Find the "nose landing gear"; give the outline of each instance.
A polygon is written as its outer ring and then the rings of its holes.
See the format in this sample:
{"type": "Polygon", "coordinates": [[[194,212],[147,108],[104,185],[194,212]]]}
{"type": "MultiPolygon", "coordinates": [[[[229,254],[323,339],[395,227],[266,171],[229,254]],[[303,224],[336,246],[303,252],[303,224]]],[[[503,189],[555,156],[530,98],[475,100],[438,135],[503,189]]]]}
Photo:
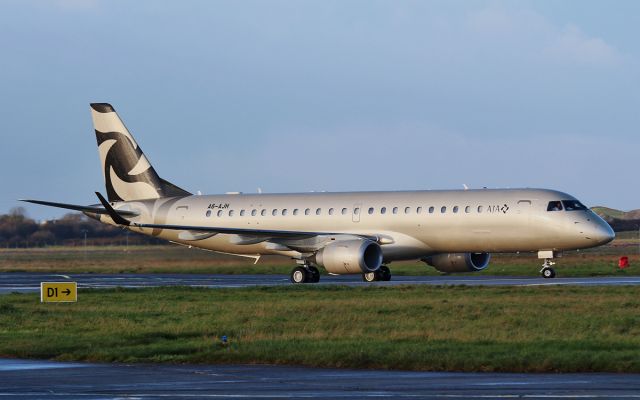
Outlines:
{"type": "Polygon", "coordinates": [[[538,251],[538,258],[544,259],[541,271],[540,272],[543,278],[553,278],[557,275],[553,267],[556,263],[551,260],[555,257],[561,257],[562,253],[554,251],[538,251]]]}
{"type": "Polygon", "coordinates": [[[545,259],[541,270],[540,271],[542,277],[547,278],[554,278],[556,275],[555,270],[551,267],[556,263],[549,260],[551,259],[545,259]]]}

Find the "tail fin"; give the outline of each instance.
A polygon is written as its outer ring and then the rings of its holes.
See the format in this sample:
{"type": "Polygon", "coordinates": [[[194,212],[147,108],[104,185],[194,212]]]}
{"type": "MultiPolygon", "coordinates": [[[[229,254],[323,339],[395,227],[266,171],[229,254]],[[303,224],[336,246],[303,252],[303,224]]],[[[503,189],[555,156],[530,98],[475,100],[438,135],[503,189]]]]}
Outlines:
{"type": "Polygon", "coordinates": [[[91,103],[91,110],[92,116],[109,201],[125,201],[169,197],[188,196],[190,193],[160,178],[128,130],[111,105],[106,103],[91,103]]]}

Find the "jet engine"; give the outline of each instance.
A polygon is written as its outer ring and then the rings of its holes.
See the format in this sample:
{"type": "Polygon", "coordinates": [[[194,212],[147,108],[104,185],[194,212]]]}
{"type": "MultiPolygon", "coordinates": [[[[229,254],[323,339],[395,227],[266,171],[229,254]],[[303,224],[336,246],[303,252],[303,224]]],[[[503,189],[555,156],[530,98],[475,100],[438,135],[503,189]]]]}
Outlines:
{"type": "Polygon", "coordinates": [[[356,274],[373,272],[379,269],[383,261],[383,257],[381,247],[376,243],[372,241],[364,239],[357,239],[353,240],[335,241],[329,244],[317,252],[312,259],[317,265],[322,266],[330,273],[337,274],[356,274]]]}
{"type": "Polygon", "coordinates": [[[447,273],[464,272],[475,272],[484,270],[488,265],[491,257],[489,253],[446,253],[427,257],[422,260],[439,271],[447,273]]]}

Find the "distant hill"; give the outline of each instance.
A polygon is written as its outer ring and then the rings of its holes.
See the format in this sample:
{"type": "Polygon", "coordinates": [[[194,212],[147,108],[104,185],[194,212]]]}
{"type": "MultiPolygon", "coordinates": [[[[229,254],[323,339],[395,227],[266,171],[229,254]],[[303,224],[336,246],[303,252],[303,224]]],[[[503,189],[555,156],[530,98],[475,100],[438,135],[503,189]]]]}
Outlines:
{"type": "Polygon", "coordinates": [[[626,212],[606,207],[597,206],[599,207],[593,207],[592,210],[608,222],[616,232],[638,230],[640,229],[640,209],[630,211],[626,212]]]}

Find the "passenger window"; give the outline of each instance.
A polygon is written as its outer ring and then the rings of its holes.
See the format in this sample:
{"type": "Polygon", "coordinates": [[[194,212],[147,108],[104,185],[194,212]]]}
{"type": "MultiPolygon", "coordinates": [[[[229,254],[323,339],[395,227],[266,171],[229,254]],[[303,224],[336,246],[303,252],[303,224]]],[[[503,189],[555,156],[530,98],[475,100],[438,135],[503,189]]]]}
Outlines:
{"type": "Polygon", "coordinates": [[[316,211],[316,215],[321,215],[321,208],[317,208],[316,211]]]}
{"type": "Polygon", "coordinates": [[[211,215],[211,210],[207,210],[206,213],[206,217],[210,217],[211,215]]]}
{"type": "Polygon", "coordinates": [[[418,214],[420,214],[422,211],[422,207],[417,207],[416,212],[418,214]]]}
{"type": "Polygon", "coordinates": [[[261,212],[261,216],[266,216],[266,211],[267,211],[266,209],[262,209],[261,212]]]}
{"type": "Polygon", "coordinates": [[[251,212],[251,216],[256,216],[257,212],[256,208],[255,210],[254,208],[251,212]]]}
{"type": "Polygon", "coordinates": [[[459,209],[458,206],[454,206],[453,209],[453,213],[457,213],[459,209]]]}
{"type": "Polygon", "coordinates": [[[435,209],[432,205],[430,208],[429,206],[429,213],[433,213],[435,209]]]}
{"type": "Polygon", "coordinates": [[[386,207],[382,207],[380,211],[381,214],[385,214],[386,212],[386,207]]]}
{"type": "Polygon", "coordinates": [[[334,213],[334,208],[330,208],[329,211],[329,215],[333,215],[334,213]]]}
{"type": "Polygon", "coordinates": [[[230,210],[229,212],[229,216],[232,217],[234,214],[234,210],[230,210]]]}
{"type": "Polygon", "coordinates": [[[306,215],[310,215],[310,209],[308,208],[306,208],[304,214],[306,215]]]}
{"type": "Polygon", "coordinates": [[[282,215],[285,216],[288,214],[288,210],[287,209],[283,209],[282,211],[282,215]]]}
{"type": "Polygon", "coordinates": [[[374,208],[372,207],[371,206],[368,210],[368,214],[372,215],[374,212],[374,208]]]}
{"type": "Polygon", "coordinates": [[[348,208],[342,208],[342,215],[346,215],[348,210],[346,209],[348,208]]]}
{"type": "Polygon", "coordinates": [[[357,215],[361,214],[360,213],[360,208],[355,208],[354,210],[354,214],[357,215]]]}
{"type": "Polygon", "coordinates": [[[277,216],[277,209],[273,209],[272,211],[272,215],[275,216],[277,216]]]}
{"type": "Polygon", "coordinates": [[[393,214],[397,214],[398,210],[398,207],[393,207],[393,211],[392,209],[393,214]]]}
{"type": "Polygon", "coordinates": [[[483,205],[482,207],[481,205],[477,207],[477,211],[478,213],[482,213],[483,211],[483,205]]]}
{"type": "Polygon", "coordinates": [[[446,206],[442,206],[441,209],[441,213],[446,213],[446,206]]]}
{"type": "Polygon", "coordinates": [[[583,205],[583,204],[576,200],[563,200],[562,202],[566,211],[568,211],[587,210],[587,207],[583,205]]]}
{"type": "Polygon", "coordinates": [[[220,209],[217,213],[217,216],[220,217],[223,215],[223,211],[221,210],[220,209]]]}
{"type": "Polygon", "coordinates": [[[405,214],[409,214],[410,212],[410,207],[405,207],[405,211],[404,209],[405,214]]]}
{"type": "Polygon", "coordinates": [[[244,216],[245,215],[245,211],[243,208],[240,212],[240,216],[244,216]]]}
{"type": "Polygon", "coordinates": [[[296,216],[298,215],[299,211],[298,209],[294,209],[293,211],[293,215],[296,216]]]}
{"type": "Polygon", "coordinates": [[[465,213],[470,213],[470,206],[466,206],[465,209],[465,213]]]}
{"type": "Polygon", "coordinates": [[[547,211],[560,211],[563,209],[562,202],[560,201],[550,201],[548,204],[547,211]]]}

